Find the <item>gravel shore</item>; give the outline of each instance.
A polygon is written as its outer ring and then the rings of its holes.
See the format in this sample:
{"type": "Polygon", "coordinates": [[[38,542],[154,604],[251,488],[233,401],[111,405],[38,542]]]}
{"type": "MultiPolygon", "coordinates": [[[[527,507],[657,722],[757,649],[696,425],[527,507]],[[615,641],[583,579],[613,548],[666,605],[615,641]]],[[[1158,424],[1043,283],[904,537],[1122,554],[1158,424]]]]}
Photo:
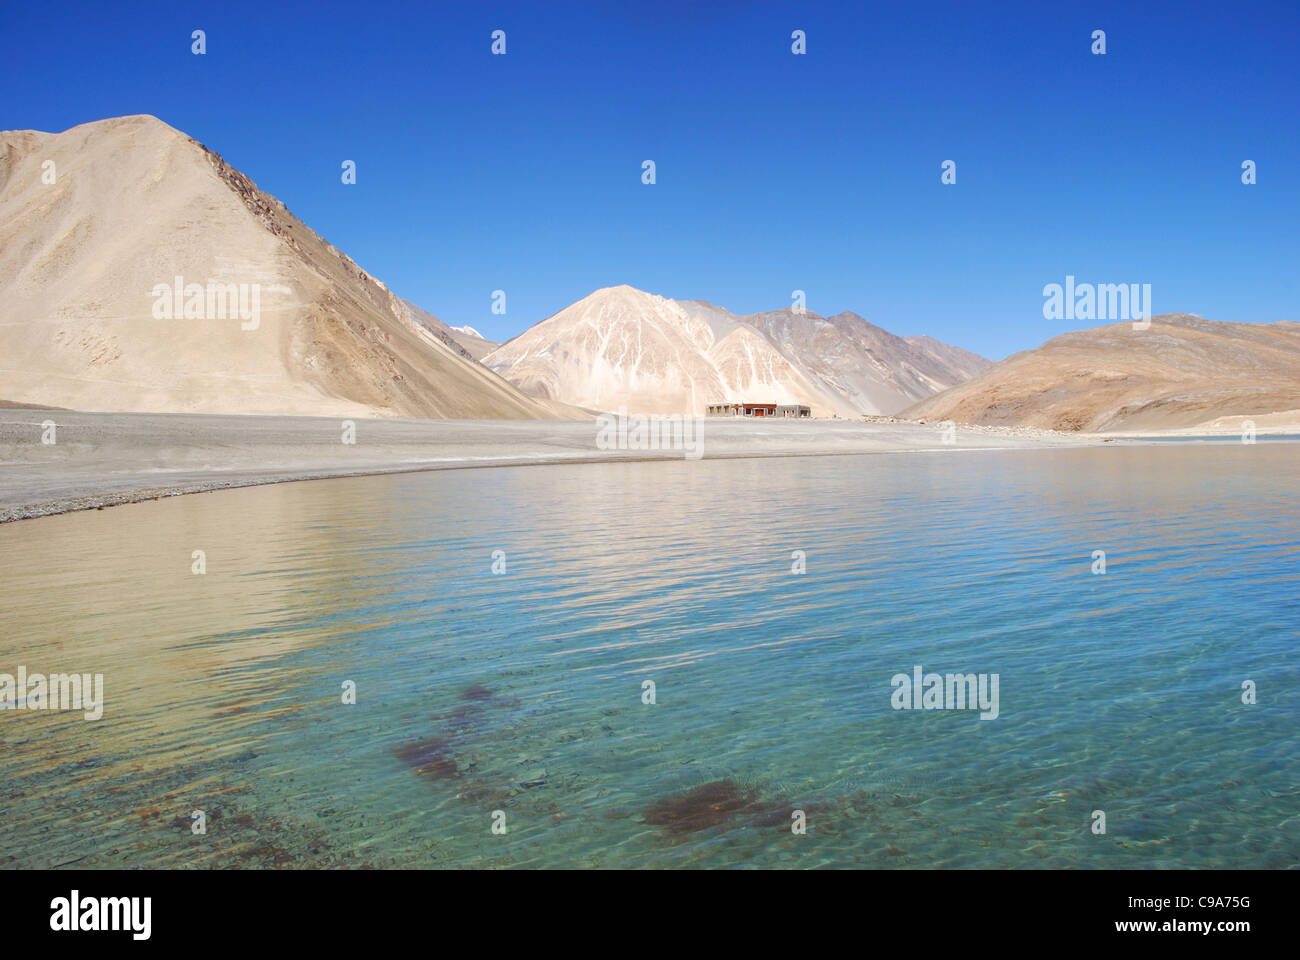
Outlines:
{"type": "MultiPolygon", "coordinates": [[[[597,421],[476,421],[354,420],[355,443],[344,443],[345,422],[339,418],[96,413],[25,409],[0,409],[0,523],[192,493],[269,483],[407,471],[557,463],[682,459],[683,450],[600,449],[597,421]]],[[[703,458],[836,455],[892,452],[1030,448],[1089,445],[1103,442],[1100,438],[1023,428],[959,427],[947,438],[939,424],[888,420],[741,420],[721,418],[703,420],[699,449],[703,458]]]]}

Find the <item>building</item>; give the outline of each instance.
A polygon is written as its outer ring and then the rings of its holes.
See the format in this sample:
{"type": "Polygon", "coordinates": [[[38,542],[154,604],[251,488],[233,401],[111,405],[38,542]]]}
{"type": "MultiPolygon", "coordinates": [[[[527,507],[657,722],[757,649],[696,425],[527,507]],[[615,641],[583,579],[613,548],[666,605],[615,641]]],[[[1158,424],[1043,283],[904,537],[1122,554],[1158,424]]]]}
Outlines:
{"type": "Polygon", "coordinates": [[[737,403],[719,403],[706,405],[708,416],[811,418],[811,408],[807,405],[745,402],[737,403]]]}

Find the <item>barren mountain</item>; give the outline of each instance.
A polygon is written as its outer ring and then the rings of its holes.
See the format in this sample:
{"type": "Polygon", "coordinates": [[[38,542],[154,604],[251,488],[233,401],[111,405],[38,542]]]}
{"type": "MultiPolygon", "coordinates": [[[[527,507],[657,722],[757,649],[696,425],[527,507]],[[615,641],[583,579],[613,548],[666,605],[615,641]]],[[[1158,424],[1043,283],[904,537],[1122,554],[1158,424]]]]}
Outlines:
{"type": "Polygon", "coordinates": [[[903,416],[990,425],[1023,425],[1064,430],[1101,431],[1149,430],[1203,426],[1224,418],[1262,418],[1262,423],[1300,420],[1300,324],[1291,321],[1266,324],[1215,322],[1182,313],[1153,317],[1149,329],[1137,330],[1128,322],[1060,335],[1034,350],[1016,354],[969,381],[910,407],[903,416]]]}
{"type": "Polygon", "coordinates": [[[32,131],[0,132],[0,401],[89,410],[471,418],[547,418],[562,408],[532,399],[481,366],[406,303],[294,217],[284,205],[205,147],[151,116],[131,116],[85,124],[57,134],[32,131]]]}
{"type": "Polygon", "coordinates": [[[892,414],[913,401],[925,398],[973,376],[992,365],[987,359],[927,337],[902,338],[872,324],[852,311],[824,318],[806,311],[798,316],[788,309],[745,317],[743,321],[752,326],[838,395],[847,397],[856,411],[869,414],[892,414]]]}
{"type": "Polygon", "coordinates": [[[808,404],[818,416],[888,413],[963,380],[990,364],[981,358],[925,338],[903,339],[848,313],[827,319],[808,311],[785,310],[742,317],[700,300],[674,301],[623,285],[597,291],[490,352],[482,361],[531,395],[604,410],[625,406],[631,411],[650,413],[702,413],[708,403],[743,400],[808,404]]]}
{"type": "Polygon", "coordinates": [[[487,339],[479,331],[467,325],[458,327],[451,327],[452,334],[460,345],[473,356],[476,360],[480,360],[501,344],[487,339]]]}
{"type": "Polygon", "coordinates": [[[447,346],[467,359],[478,361],[499,344],[487,340],[470,327],[453,327],[409,301],[403,300],[402,302],[416,321],[435,335],[447,346]]]}

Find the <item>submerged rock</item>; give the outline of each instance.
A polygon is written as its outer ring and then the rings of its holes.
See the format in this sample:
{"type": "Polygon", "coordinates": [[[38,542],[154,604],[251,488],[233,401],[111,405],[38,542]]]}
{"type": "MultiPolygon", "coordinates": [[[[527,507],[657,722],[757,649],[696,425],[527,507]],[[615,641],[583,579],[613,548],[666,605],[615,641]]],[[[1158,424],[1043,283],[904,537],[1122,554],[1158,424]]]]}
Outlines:
{"type": "Polygon", "coordinates": [[[683,792],[659,798],[647,808],[644,814],[644,822],[664,828],[671,834],[689,833],[719,826],[753,810],[759,800],[756,791],[741,786],[733,781],[724,779],[707,783],[683,792]]]}
{"type": "Polygon", "coordinates": [[[442,780],[454,778],[459,774],[459,766],[450,753],[450,742],[444,737],[431,736],[395,747],[394,752],[399,759],[418,774],[432,780],[442,780]]]}

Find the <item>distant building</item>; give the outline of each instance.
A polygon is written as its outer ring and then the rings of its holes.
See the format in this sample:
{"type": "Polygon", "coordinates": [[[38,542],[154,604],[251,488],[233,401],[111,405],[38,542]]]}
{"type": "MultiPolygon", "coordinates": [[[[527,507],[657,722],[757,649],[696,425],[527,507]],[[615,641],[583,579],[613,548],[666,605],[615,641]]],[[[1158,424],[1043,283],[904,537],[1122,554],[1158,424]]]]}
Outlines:
{"type": "Polygon", "coordinates": [[[707,416],[811,418],[811,408],[805,405],[766,403],[739,402],[737,403],[720,403],[707,405],[707,416]]]}

